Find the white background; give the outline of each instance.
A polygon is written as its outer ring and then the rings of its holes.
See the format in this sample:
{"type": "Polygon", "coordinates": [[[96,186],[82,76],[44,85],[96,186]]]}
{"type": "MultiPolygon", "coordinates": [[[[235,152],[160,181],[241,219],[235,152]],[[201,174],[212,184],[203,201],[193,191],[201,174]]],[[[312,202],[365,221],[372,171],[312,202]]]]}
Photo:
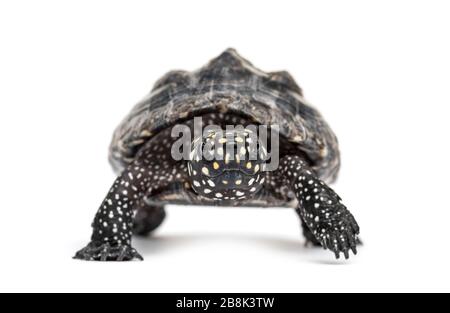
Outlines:
{"type": "Polygon", "coordinates": [[[449,168],[450,44],[450,7],[446,1],[234,1],[24,1],[1,1],[0,8],[0,210],[0,289],[6,291],[327,291],[450,291],[449,240],[450,203],[448,185],[449,168]],[[106,158],[112,131],[133,105],[149,91],[154,81],[170,69],[195,70],[228,47],[233,47],[264,71],[288,69],[303,88],[307,99],[320,110],[340,138],[343,165],[339,181],[334,186],[359,221],[365,246],[349,261],[334,261],[331,252],[304,248],[296,215],[291,210],[230,209],[178,207],[169,208],[169,218],[153,238],[135,241],[135,247],[145,256],[145,262],[100,264],[72,260],[73,253],[87,243],[90,236],[90,222],[114,178],[106,158]]]}

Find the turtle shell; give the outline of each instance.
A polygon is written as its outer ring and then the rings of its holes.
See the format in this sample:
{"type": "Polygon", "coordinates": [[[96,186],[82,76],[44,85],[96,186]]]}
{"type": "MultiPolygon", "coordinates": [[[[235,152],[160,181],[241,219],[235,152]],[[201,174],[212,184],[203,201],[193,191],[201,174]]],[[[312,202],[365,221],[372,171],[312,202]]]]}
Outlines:
{"type": "Polygon", "coordinates": [[[258,69],[232,49],[228,49],[218,57],[210,61],[206,66],[195,72],[177,71],[169,72],[157,82],[149,95],[136,105],[115,131],[110,149],[110,160],[115,170],[119,172],[134,160],[135,156],[141,147],[156,134],[162,130],[197,116],[212,112],[233,113],[247,117],[255,123],[266,125],[279,125],[281,135],[294,144],[309,157],[313,168],[322,180],[329,182],[335,179],[340,165],[340,159],[337,138],[317,110],[312,107],[305,101],[301,90],[289,73],[283,71],[267,73],[258,69]]]}

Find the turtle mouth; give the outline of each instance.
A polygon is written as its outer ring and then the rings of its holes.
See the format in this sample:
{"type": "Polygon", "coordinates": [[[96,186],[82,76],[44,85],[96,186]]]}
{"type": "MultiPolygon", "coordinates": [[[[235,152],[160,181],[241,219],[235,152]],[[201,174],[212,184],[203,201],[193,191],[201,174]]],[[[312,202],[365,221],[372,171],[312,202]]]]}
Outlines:
{"type": "Polygon", "coordinates": [[[240,171],[227,170],[223,174],[213,178],[213,181],[217,188],[218,189],[226,190],[231,189],[235,189],[250,190],[253,186],[255,182],[261,178],[260,175],[249,175],[240,171]]]}
{"type": "Polygon", "coordinates": [[[245,199],[258,192],[264,183],[264,175],[261,174],[251,175],[246,174],[238,170],[227,170],[217,176],[213,177],[197,173],[191,176],[191,185],[196,193],[210,199],[219,200],[228,200],[245,199]]]}

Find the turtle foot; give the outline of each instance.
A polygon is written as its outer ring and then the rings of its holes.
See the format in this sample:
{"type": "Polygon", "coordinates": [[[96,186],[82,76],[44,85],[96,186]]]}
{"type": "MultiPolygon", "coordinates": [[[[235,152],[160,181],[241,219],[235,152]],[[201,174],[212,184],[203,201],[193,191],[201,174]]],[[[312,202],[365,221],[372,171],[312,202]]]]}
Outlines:
{"type": "Polygon", "coordinates": [[[122,245],[112,246],[108,243],[102,244],[91,242],[84,248],[76,253],[74,259],[84,260],[89,261],[131,261],[138,260],[142,261],[144,259],[142,257],[135,249],[128,245],[122,245]]]}

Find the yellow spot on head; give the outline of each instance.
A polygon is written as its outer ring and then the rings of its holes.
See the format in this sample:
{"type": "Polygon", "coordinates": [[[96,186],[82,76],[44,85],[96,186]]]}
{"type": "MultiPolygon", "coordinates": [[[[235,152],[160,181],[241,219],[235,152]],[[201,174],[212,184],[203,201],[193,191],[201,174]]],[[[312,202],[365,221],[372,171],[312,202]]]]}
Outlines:
{"type": "Polygon", "coordinates": [[[213,164],[213,168],[216,170],[217,170],[221,167],[220,166],[218,162],[214,162],[213,164]]]}
{"type": "Polygon", "coordinates": [[[144,137],[148,137],[152,136],[152,133],[151,132],[147,130],[143,130],[141,133],[141,136],[144,137]]]}
{"type": "Polygon", "coordinates": [[[303,141],[303,137],[301,136],[295,136],[293,140],[295,142],[299,143],[303,141]]]}
{"type": "Polygon", "coordinates": [[[251,169],[252,167],[252,163],[250,162],[249,161],[246,165],[247,169],[251,169]]]}
{"type": "Polygon", "coordinates": [[[236,185],[241,185],[242,181],[243,180],[238,180],[234,183],[236,183],[236,185]]]}

